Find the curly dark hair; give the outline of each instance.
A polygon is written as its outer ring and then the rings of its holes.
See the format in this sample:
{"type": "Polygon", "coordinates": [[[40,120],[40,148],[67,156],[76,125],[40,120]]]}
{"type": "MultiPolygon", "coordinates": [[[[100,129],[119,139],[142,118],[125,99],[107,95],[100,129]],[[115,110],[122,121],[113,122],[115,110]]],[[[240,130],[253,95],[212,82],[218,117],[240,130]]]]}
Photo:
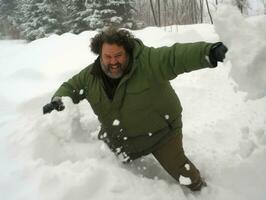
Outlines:
{"type": "Polygon", "coordinates": [[[128,31],[123,29],[119,29],[112,27],[110,27],[106,29],[101,31],[92,38],[91,41],[90,47],[92,52],[99,55],[101,54],[102,46],[105,43],[112,44],[116,44],[119,46],[123,46],[128,54],[132,54],[132,53],[134,46],[134,36],[128,31]]]}

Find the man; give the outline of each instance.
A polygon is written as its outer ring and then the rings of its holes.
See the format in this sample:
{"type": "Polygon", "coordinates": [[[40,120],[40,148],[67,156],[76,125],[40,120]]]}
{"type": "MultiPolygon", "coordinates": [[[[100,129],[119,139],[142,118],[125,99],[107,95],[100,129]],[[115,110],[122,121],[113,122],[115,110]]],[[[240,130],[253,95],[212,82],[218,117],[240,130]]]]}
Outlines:
{"type": "Polygon", "coordinates": [[[50,104],[47,104],[44,108],[44,113],[50,112],[53,108],[59,111],[65,109],[60,97],[66,96],[71,97],[74,103],[78,103],[84,99],[88,100],[94,112],[98,117],[101,124],[101,128],[98,138],[104,141],[116,155],[123,157],[125,162],[128,162],[145,155],[152,153],[162,166],[166,169],[169,174],[179,182],[181,178],[185,177],[190,180],[187,187],[194,191],[200,190],[205,184],[200,175],[199,171],[185,155],[182,146],[182,122],[181,117],[182,107],[176,94],[169,82],[180,74],[208,67],[216,67],[218,61],[223,61],[227,49],[221,42],[213,44],[202,42],[180,44],[182,43],[177,43],[170,47],[166,47],[154,48],[145,46],[139,39],[135,39],[128,31],[109,28],[97,34],[91,41],[91,49],[95,54],[99,55],[95,62],[84,69],[79,73],[63,84],[55,93],[50,104]]]}

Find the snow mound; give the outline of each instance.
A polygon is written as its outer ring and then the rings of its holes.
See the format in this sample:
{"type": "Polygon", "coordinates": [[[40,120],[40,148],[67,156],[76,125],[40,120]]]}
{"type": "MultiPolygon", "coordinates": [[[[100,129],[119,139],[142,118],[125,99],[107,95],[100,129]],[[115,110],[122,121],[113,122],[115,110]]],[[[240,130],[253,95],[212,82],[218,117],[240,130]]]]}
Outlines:
{"type": "Polygon", "coordinates": [[[230,60],[232,65],[231,72],[230,74],[235,81],[238,85],[237,89],[242,91],[247,92],[247,97],[251,99],[261,98],[266,96],[266,59],[265,55],[266,49],[266,16],[256,17],[248,20],[243,17],[237,8],[229,5],[221,5],[218,9],[215,19],[215,28],[220,37],[221,41],[222,41],[228,46],[229,50],[227,60],[230,60]]]}

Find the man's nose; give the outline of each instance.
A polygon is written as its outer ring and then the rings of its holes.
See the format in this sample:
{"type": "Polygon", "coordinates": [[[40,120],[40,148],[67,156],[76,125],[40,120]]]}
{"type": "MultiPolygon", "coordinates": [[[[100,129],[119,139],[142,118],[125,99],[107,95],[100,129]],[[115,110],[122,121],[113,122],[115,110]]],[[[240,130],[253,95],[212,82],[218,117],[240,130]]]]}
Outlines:
{"type": "Polygon", "coordinates": [[[115,57],[111,57],[113,58],[110,58],[110,64],[112,64],[112,65],[117,63],[117,59],[115,57]]]}

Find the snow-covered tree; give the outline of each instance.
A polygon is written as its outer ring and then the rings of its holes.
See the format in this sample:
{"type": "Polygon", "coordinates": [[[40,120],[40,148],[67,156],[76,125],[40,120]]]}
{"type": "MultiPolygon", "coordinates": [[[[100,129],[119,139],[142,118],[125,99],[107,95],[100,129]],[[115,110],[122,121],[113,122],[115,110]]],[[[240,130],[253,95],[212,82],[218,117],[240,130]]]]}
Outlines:
{"type": "Polygon", "coordinates": [[[79,33],[83,31],[88,30],[88,25],[84,18],[89,17],[87,16],[91,15],[91,11],[86,7],[86,0],[63,0],[64,3],[66,8],[66,12],[67,14],[65,18],[64,25],[69,32],[79,33]]]}
{"type": "Polygon", "coordinates": [[[103,28],[103,27],[113,25],[118,27],[135,28],[135,23],[133,19],[134,12],[133,7],[134,0],[76,0],[68,1],[70,0],[65,0],[69,14],[69,17],[66,23],[68,27],[71,27],[71,31],[75,33],[79,33],[86,30],[93,30],[103,28]]]}
{"type": "Polygon", "coordinates": [[[22,36],[28,40],[34,40],[38,38],[44,37],[50,34],[60,34],[64,32],[63,22],[64,20],[64,14],[63,4],[61,0],[23,0],[20,5],[21,19],[20,19],[22,34],[22,36]]]}
{"type": "Polygon", "coordinates": [[[108,0],[105,5],[106,6],[104,11],[103,12],[103,17],[105,25],[114,25],[119,27],[134,28],[132,29],[136,28],[136,23],[133,18],[135,14],[135,10],[133,9],[134,1],[132,0],[108,0]]]}
{"type": "Polygon", "coordinates": [[[0,0],[0,37],[1,35],[6,37],[9,36],[12,38],[17,38],[18,36],[17,23],[16,25],[17,4],[16,0],[0,0]]]}

